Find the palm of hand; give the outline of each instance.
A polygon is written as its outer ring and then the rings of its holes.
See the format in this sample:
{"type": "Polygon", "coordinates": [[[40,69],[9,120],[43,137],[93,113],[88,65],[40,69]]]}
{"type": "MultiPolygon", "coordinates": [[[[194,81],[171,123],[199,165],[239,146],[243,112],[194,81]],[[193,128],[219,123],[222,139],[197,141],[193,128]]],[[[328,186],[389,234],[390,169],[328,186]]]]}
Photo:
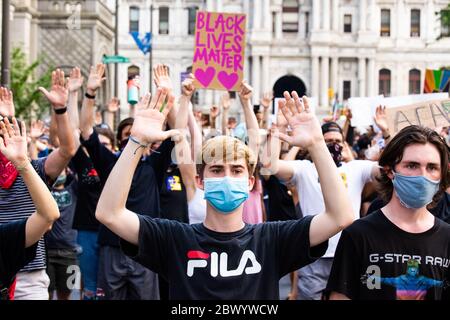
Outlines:
{"type": "Polygon", "coordinates": [[[111,112],[116,112],[119,108],[119,102],[115,100],[113,101],[111,101],[108,105],[108,111],[111,112]]]}
{"type": "Polygon", "coordinates": [[[382,115],[376,115],[375,120],[376,124],[379,128],[383,130],[388,128],[387,119],[386,115],[384,114],[382,115]]]}
{"type": "Polygon", "coordinates": [[[320,141],[324,139],[321,132],[321,128],[318,119],[311,113],[303,112],[295,115],[290,118],[289,124],[293,131],[293,145],[298,146],[303,148],[307,148],[312,145],[316,141],[320,141]]]}
{"type": "Polygon", "coordinates": [[[81,78],[69,78],[68,83],[68,87],[69,91],[73,92],[76,91],[81,88],[81,87],[83,83],[83,79],[81,78]]]}
{"type": "Polygon", "coordinates": [[[30,136],[31,138],[36,139],[40,137],[43,133],[43,129],[38,127],[32,127],[30,131],[30,136]]]}
{"type": "Polygon", "coordinates": [[[52,104],[56,106],[65,106],[68,96],[67,90],[62,86],[58,85],[53,85],[50,92],[49,93],[48,97],[47,97],[51,103],[52,104]]]}
{"type": "Polygon", "coordinates": [[[8,160],[9,160],[14,163],[22,161],[27,158],[27,142],[25,137],[19,136],[13,136],[7,140],[7,144],[5,148],[2,152],[8,160]]]}
{"type": "Polygon", "coordinates": [[[94,91],[101,87],[102,83],[102,79],[99,75],[95,74],[94,75],[90,75],[89,80],[88,78],[87,88],[94,91]]]}
{"type": "Polygon", "coordinates": [[[135,114],[135,118],[132,129],[132,135],[137,135],[134,133],[139,133],[138,135],[144,139],[145,139],[146,143],[150,143],[162,140],[164,139],[164,132],[162,128],[164,121],[164,117],[162,113],[155,109],[138,109],[135,114]]]}

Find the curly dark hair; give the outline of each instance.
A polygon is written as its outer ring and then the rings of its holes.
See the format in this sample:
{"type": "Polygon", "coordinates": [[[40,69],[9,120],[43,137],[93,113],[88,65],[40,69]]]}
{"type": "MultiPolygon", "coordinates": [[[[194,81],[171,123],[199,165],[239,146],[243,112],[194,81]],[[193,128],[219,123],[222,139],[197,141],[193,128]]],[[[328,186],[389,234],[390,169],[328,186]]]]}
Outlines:
{"type": "Polygon", "coordinates": [[[441,178],[439,190],[434,197],[432,203],[428,204],[430,208],[437,204],[449,185],[450,178],[448,164],[449,166],[449,148],[443,138],[438,133],[431,129],[423,126],[412,125],[402,129],[401,131],[397,133],[384,149],[379,160],[379,165],[388,170],[382,169],[380,177],[378,179],[377,190],[380,196],[385,203],[389,202],[391,200],[393,192],[393,184],[391,180],[388,176],[389,172],[394,169],[395,165],[401,162],[405,148],[410,145],[415,144],[424,144],[429,143],[435,146],[440,154],[441,178]]]}

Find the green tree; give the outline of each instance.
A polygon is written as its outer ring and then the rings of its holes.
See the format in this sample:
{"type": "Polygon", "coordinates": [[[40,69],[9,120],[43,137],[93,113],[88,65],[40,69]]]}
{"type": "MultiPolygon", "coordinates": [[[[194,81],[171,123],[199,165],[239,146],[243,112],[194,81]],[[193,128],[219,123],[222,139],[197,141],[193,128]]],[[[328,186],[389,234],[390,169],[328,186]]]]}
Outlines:
{"type": "Polygon", "coordinates": [[[14,95],[15,112],[17,117],[26,120],[33,118],[41,119],[44,115],[49,113],[50,106],[46,98],[39,92],[38,87],[43,86],[41,87],[49,88],[51,83],[51,75],[52,67],[48,68],[42,75],[37,76],[37,69],[43,61],[43,57],[40,57],[29,65],[27,64],[25,54],[20,47],[12,49],[11,66],[11,89],[14,95]]]}

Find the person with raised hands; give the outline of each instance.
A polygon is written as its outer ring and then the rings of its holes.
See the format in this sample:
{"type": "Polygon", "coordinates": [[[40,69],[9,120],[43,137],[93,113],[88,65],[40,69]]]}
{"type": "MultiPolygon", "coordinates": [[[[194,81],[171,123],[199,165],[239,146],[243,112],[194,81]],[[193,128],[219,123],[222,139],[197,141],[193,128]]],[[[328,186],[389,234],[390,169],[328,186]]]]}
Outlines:
{"type": "MultiPolygon", "coordinates": [[[[364,186],[378,176],[380,171],[376,162],[365,160],[356,160],[348,162],[342,162],[342,153],[344,138],[342,130],[336,122],[327,122],[321,126],[322,137],[346,188],[346,196],[350,196],[354,221],[360,217],[361,197],[364,186]]],[[[275,173],[276,177],[288,185],[293,185],[297,190],[300,208],[303,215],[314,215],[324,211],[326,203],[322,196],[323,188],[320,183],[322,179],[319,175],[317,164],[308,150],[301,150],[308,153],[308,160],[301,160],[289,161],[281,160],[277,157],[272,157],[266,169],[275,173]]],[[[307,266],[298,272],[298,299],[303,300],[320,300],[328,279],[340,233],[330,239],[329,247],[325,255],[312,264],[307,266]]],[[[309,102],[305,95],[301,100],[295,92],[289,100],[295,109],[297,104],[302,103],[308,108],[309,102]]],[[[285,118],[291,114],[283,113],[285,118]]],[[[285,99],[291,96],[285,93],[285,99]]],[[[287,137],[286,132],[281,135],[287,137]]],[[[286,119],[289,125],[289,119],[286,119]]]]}
{"type": "Polygon", "coordinates": [[[23,183],[34,206],[34,211],[26,218],[0,224],[0,300],[14,300],[14,290],[16,285],[15,278],[16,273],[27,264],[33,260],[36,255],[37,243],[42,237],[51,227],[54,221],[59,218],[59,213],[58,208],[46,185],[36,172],[29,160],[27,154],[27,141],[25,124],[21,121],[20,126],[16,119],[12,117],[12,125],[7,118],[3,118],[0,122],[0,154],[10,162],[5,169],[9,171],[13,170],[18,174],[16,183],[20,182],[23,183]]]}
{"type": "MultiPolygon", "coordinates": [[[[203,223],[190,225],[176,221],[153,218],[132,210],[125,203],[132,184],[133,176],[144,148],[153,142],[172,136],[178,142],[179,136],[175,131],[163,131],[162,127],[167,110],[159,111],[165,96],[158,92],[148,107],[145,100],[139,104],[129,141],[109,177],[101,196],[96,213],[97,218],[120,237],[123,252],[169,281],[169,299],[279,299],[279,279],[288,273],[312,262],[326,251],[328,238],[347,226],[352,221],[351,206],[345,193],[345,189],[323,139],[317,119],[305,108],[299,108],[288,115],[288,120],[294,131],[294,138],[283,137],[293,144],[308,149],[317,164],[326,204],[324,212],[295,221],[254,224],[245,224],[242,219],[243,203],[254,183],[255,156],[243,142],[232,137],[220,136],[208,140],[203,147],[198,164],[197,185],[204,191],[207,202],[206,216],[203,223]]],[[[293,107],[293,98],[281,105],[287,114],[286,105],[293,107]]]]}
{"type": "MultiPolygon", "coordinates": [[[[70,161],[76,150],[71,128],[67,114],[67,102],[68,94],[63,71],[58,69],[52,72],[52,84],[50,92],[43,88],[38,88],[48,99],[54,111],[57,124],[56,134],[59,140],[59,147],[46,157],[31,161],[32,166],[47,185],[51,185],[70,161]]],[[[21,219],[28,218],[36,209],[29,191],[15,168],[11,166],[11,162],[2,154],[0,154],[0,224],[2,224],[21,219]]],[[[45,271],[46,265],[45,245],[42,238],[38,244],[36,257],[18,273],[14,299],[19,300],[23,299],[30,300],[48,300],[48,292],[49,278],[45,271]]],[[[12,95],[7,96],[11,98],[10,102],[13,106],[12,95]]]]}

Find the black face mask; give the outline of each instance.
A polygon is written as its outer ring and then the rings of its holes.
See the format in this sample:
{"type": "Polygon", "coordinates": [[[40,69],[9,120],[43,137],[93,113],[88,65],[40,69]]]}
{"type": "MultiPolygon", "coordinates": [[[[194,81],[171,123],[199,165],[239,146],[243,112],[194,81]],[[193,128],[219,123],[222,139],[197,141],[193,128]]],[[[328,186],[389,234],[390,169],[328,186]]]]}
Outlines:
{"type": "Polygon", "coordinates": [[[342,153],[343,147],[340,145],[336,143],[328,143],[327,146],[329,151],[332,156],[333,160],[338,168],[339,167],[340,167],[342,163],[342,153]]]}

